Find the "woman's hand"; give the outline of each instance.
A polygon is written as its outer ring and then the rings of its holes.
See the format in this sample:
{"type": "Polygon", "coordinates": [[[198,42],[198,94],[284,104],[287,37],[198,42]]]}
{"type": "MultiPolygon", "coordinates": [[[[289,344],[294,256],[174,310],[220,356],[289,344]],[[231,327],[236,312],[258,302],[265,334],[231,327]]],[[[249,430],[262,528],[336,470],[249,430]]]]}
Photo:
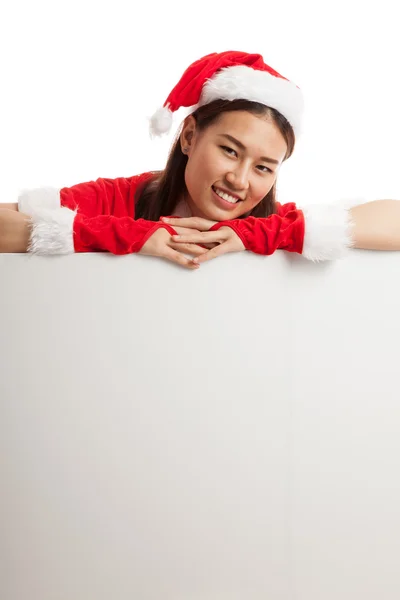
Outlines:
{"type": "Polygon", "coordinates": [[[31,220],[29,216],[23,213],[13,210],[2,208],[0,204],[0,252],[7,253],[26,253],[29,244],[31,232],[31,220]]]}
{"type": "Polygon", "coordinates": [[[161,217],[160,221],[164,222],[170,225],[176,229],[178,227],[183,227],[189,229],[194,229],[198,231],[207,231],[218,222],[198,217],[179,218],[161,217]]]}
{"type": "MultiPolygon", "coordinates": [[[[207,231],[217,222],[198,217],[178,218],[161,217],[160,220],[167,223],[173,227],[176,231],[178,235],[184,235],[194,233],[198,233],[202,231],[207,231]]],[[[215,247],[218,243],[203,243],[202,245],[209,249],[215,247]]]]}
{"type": "MultiPolygon", "coordinates": [[[[190,254],[197,257],[202,254],[206,253],[208,250],[192,243],[178,243],[173,240],[170,233],[164,228],[159,228],[152,234],[142,247],[139,253],[146,255],[161,257],[176,263],[190,269],[195,269],[199,268],[199,264],[193,262],[193,259],[188,258],[183,254],[190,254]]],[[[182,232],[187,232],[192,230],[182,228],[174,227],[176,231],[182,230],[182,232]]]]}
{"type": "Polygon", "coordinates": [[[241,251],[245,250],[245,246],[237,234],[229,226],[224,226],[216,231],[208,231],[216,222],[196,217],[174,219],[161,217],[161,220],[167,223],[173,227],[178,231],[178,235],[172,236],[172,240],[180,244],[200,244],[210,249],[196,257],[192,262],[199,264],[206,261],[226,253],[241,251]],[[192,229],[193,233],[187,233],[181,234],[178,230],[180,226],[187,229],[192,229]]]}

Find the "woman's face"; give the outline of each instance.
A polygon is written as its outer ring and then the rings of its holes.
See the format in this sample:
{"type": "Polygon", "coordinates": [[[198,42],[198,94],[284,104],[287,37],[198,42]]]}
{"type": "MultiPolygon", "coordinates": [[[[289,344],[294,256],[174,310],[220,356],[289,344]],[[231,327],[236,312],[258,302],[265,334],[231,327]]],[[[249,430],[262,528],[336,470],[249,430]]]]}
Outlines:
{"type": "Polygon", "coordinates": [[[193,215],[217,221],[234,219],[250,211],[260,202],[273,186],[287,149],[286,142],[276,125],[262,117],[257,116],[245,111],[224,112],[215,122],[203,131],[197,131],[195,119],[191,116],[187,117],[180,137],[182,149],[187,148],[188,161],[185,172],[185,181],[188,193],[186,198],[193,215]]]}

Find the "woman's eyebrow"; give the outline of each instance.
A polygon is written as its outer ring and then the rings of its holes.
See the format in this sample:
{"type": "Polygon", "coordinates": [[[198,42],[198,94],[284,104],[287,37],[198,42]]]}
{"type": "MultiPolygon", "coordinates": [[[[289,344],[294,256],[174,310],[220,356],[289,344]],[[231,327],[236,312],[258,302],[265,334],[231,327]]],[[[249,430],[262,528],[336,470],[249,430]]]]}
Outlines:
{"type": "MultiPolygon", "coordinates": [[[[246,150],[246,147],[243,145],[244,144],[232,136],[228,134],[217,134],[221,137],[223,137],[227,139],[238,146],[242,151],[246,150]]],[[[271,163],[278,165],[280,164],[280,162],[274,159],[267,157],[263,156],[259,158],[263,161],[271,163]]]]}

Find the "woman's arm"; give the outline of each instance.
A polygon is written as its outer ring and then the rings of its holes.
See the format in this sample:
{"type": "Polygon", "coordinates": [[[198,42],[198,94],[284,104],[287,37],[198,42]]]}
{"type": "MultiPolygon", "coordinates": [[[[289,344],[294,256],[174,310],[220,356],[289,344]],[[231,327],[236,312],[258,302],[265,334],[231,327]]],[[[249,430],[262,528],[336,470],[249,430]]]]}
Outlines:
{"type": "Polygon", "coordinates": [[[3,209],[7,209],[11,210],[18,211],[18,202],[14,202],[16,203],[0,203],[0,208],[3,209]]]}
{"type": "Polygon", "coordinates": [[[150,172],[126,178],[122,177],[115,179],[103,178],[60,189],[47,187],[24,190],[19,194],[17,203],[0,205],[0,252],[28,252],[40,254],[65,254],[73,252],[107,251],[119,254],[138,252],[147,240],[157,228],[169,229],[171,235],[177,232],[164,224],[134,218],[136,193],[154,174],[150,172]]]}
{"type": "Polygon", "coordinates": [[[29,216],[15,210],[2,208],[0,206],[0,253],[23,253],[27,251],[31,233],[31,225],[29,216]]]}
{"type": "Polygon", "coordinates": [[[354,242],[354,248],[376,250],[400,250],[400,200],[376,200],[353,207],[350,211],[353,224],[353,230],[352,235],[354,242]]]}
{"type": "Polygon", "coordinates": [[[306,258],[313,261],[330,260],[346,256],[350,248],[378,250],[400,250],[400,200],[377,200],[349,207],[339,203],[309,205],[298,209],[295,203],[279,205],[278,213],[265,218],[250,217],[215,224],[210,230],[217,230],[223,226],[230,226],[242,241],[246,249],[262,254],[271,254],[278,248],[302,254],[306,258]]]}
{"type": "Polygon", "coordinates": [[[28,215],[18,211],[0,208],[0,253],[7,253],[64,254],[76,252],[93,252],[102,251],[117,254],[126,254],[140,251],[142,247],[155,231],[161,228],[166,229],[171,236],[177,233],[171,226],[164,223],[149,221],[142,219],[135,220],[130,217],[116,217],[108,215],[100,215],[96,217],[88,217],[64,207],[54,209],[37,209],[34,215],[28,215]]]}

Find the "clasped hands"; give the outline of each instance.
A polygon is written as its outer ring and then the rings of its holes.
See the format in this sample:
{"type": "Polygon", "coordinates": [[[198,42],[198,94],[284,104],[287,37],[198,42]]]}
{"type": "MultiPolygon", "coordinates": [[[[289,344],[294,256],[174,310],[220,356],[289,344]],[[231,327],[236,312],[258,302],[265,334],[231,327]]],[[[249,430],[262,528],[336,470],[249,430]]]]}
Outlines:
{"type": "Polygon", "coordinates": [[[176,231],[176,235],[172,235],[164,228],[157,229],[150,237],[143,246],[139,253],[163,257],[190,269],[198,269],[201,263],[227,253],[246,250],[244,244],[232,228],[224,226],[213,232],[209,229],[217,222],[198,217],[180,218],[161,217],[160,221],[169,225],[176,231]],[[190,255],[195,258],[188,258],[184,255],[190,255]]]}

